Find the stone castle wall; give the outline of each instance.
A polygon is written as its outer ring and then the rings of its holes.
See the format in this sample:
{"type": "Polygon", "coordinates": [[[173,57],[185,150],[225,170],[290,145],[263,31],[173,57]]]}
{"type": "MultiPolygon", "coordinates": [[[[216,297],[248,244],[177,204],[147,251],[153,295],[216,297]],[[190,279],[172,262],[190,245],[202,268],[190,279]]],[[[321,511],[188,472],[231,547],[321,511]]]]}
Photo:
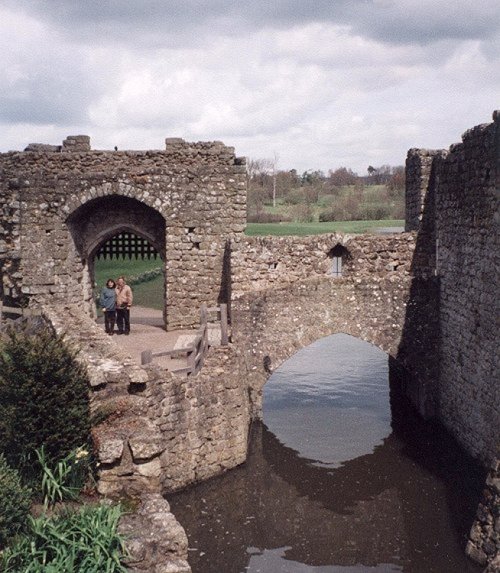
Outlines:
{"type": "Polygon", "coordinates": [[[244,231],[246,218],[246,185],[244,160],[236,158],[233,149],[219,142],[190,144],[178,139],[166,139],[166,151],[92,151],[85,135],[66,139],[62,146],[29,145],[26,151],[0,154],[0,231],[1,297],[11,301],[25,297],[36,303],[63,301],[85,306],[90,313],[92,306],[92,251],[96,246],[92,241],[97,236],[103,241],[110,237],[108,232],[126,230],[138,231],[153,242],[165,259],[166,295],[169,313],[167,319],[170,329],[196,323],[199,305],[204,302],[211,305],[227,296],[221,289],[225,243],[244,231]],[[147,232],[147,220],[154,220],[154,228],[147,232]],[[104,226],[100,225],[103,213],[107,214],[104,226]]]}
{"type": "Polygon", "coordinates": [[[407,226],[417,227],[418,232],[415,256],[420,261],[435,261],[435,273],[439,287],[437,295],[439,307],[439,375],[438,416],[469,453],[488,464],[496,454],[500,439],[500,387],[495,383],[500,367],[497,338],[498,296],[497,296],[500,262],[498,190],[500,186],[500,114],[495,111],[493,123],[478,126],[464,133],[461,144],[452,145],[448,151],[409,150],[407,162],[407,204],[420,205],[419,218],[414,217],[416,210],[410,212],[407,226]]]}
{"type": "Polygon", "coordinates": [[[420,412],[426,417],[434,415],[437,373],[437,362],[431,358],[436,342],[436,322],[435,289],[433,271],[427,264],[420,268],[413,265],[417,242],[416,233],[390,235],[355,235],[328,234],[308,237],[243,237],[233,243],[231,256],[232,296],[231,306],[233,342],[248,349],[246,375],[252,390],[252,416],[260,417],[262,388],[271,371],[301,348],[324,336],[340,332],[360,338],[377,346],[399,361],[405,372],[405,392],[420,412]],[[338,245],[342,245],[343,261],[341,278],[332,274],[332,253],[338,245]]]}
{"type": "Polygon", "coordinates": [[[232,292],[234,297],[247,292],[257,291],[277,286],[282,287],[299,281],[317,277],[332,276],[333,266],[332,250],[339,244],[343,248],[342,277],[385,276],[392,273],[407,275],[410,271],[416,240],[415,233],[391,235],[361,235],[327,234],[303,237],[239,237],[232,243],[231,262],[232,292]]]}
{"type": "Polygon", "coordinates": [[[500,162],[500,114],[496,114],[494,123],[474,128],[463,135],[463,143],[451,147],[449,153],[438,162],[439,184],[436,200],[437,254],[437,270],[440,281],[440,315],[441,335],[440,358],[440,418],[470,453],[488,463],[492,460],[500,444],[500,386],[497,381],[500,370],[500,354],[498,350],[498,293],[500,262],[499,216],[500,162]]]}
{"type": "Polygon", "coordinates": [[[417,251],[429,260],[435,259],[436,270],[439,337],[436,348],[439,370],[437,400],[437,416],[468,452],[491,467],[467,547],[467,554],[486,568],[487,573],[498,571],[500,566],[500,508],[499,504],[500,392],[498,377],[500,370],[500,355],[498,351],[498,292],[500,261],[499,227],[500,223],[499,195],[500,185],[500,112],[495,111],[492,123],[474,127],[462,136],[462,143],[453,145],[446,151],[410,150],[407,161],[407,204],[413,205],[406,227],[418,230],[417,251]]]}
{"type": "Polygon", "coordinates": [[[245,461],[246,457],[249,419],[248,389],[241,383],[242,355],[236,348],[211,349],[201,373],[193,377],[175,375],[154,364],[142,368],[112,341],[92,319],[77,309],[67,307],[62,314],[51,307],[44,307],[44,316],[59,334],[64,334],[66,343],[79,348],[78,359],[85,365],[90,383],[91,410],[94,417],[101,421],[92,429],[98,464],[98,493],[112,497],[123,495],[140,497],[143,493],[168,493],[219,474],[245,461]],[[76,323],[80,326],[77,333],[71,326],[76,323]]]}

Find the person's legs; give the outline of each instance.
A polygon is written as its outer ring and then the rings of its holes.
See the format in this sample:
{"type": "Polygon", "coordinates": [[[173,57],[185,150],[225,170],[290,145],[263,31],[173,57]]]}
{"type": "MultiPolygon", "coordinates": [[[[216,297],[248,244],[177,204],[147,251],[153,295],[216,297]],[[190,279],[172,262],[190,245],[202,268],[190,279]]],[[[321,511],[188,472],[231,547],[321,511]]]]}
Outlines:
{"type": "Polygon", "coordinates": [[[130,309],[124,309],[124,332],[127,336],[130,332],[130,309]]]}
{"type": "Polygon", "coordinates": [[[126,309],[123,309],[117,308],[116,313],[116,321],[118,330],[118,334],[123,334],[124,330],[125,322],[124,313],[126,309]]]}
{"type": "Polygon", "coordinates": [[[113,335],[114,333],[115,320],[116,316],[116,312],[114,311],[109,311],[106,313],[106,317],[108,320],[108,331],[107,329],[108,334],[113,335]]]}
{"type": "Polygon", "coordinates": [[[110,320],[109,313],[110,312],[106,311],[104,313],[104,320],[105,328],[105,332],[108,333],[110,332],[110,320]]]}

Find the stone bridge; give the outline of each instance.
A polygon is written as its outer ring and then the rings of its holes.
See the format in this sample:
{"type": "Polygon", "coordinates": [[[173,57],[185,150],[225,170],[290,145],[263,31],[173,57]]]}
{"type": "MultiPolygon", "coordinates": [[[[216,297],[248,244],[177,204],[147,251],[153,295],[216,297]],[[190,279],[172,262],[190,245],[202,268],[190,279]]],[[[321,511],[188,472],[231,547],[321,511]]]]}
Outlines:
{"type": "Polygon", "coordinates": [[[9,304],[25,304],[42,309],[47,319],[81,349],[80,356],[87,366],[92,390],[92,408],[116,412],[111,420],[94,429],[101,462],[99,488],[103,493],[171,491],[221,472],[245,461],[249,421],[260,416],[262,388],[272,370],[302,347],[325,335],[342,332],[364,339],[384,350],[403,371],[404,390],[422,415],[437,417],[469,452],[487,465],[496,455],[500,426],[496,316],[499,260],[498,215],[500,114],[495,112],[493,122],[465,132],[462,142],[445,151],[409,150],[407,160],[406,233],[390,235],[325,235],[303,238],[245,237],[246,203],[245,161],[220,142],[191,143],[169,138],[163,151],[95,151],[86,136],[68,137],[61,146],[32,144],[23,152],[0,153],[0,297],[9,304]],[[213,351],[203,371],[197,377],[179,378],[153,365],[144,369],[133,363],[94,325],[93,258],[102,245],[124,231],[146,240],[163,261],[165,276],[165,325],[168,330],[195,325],[200,304],[229,303],[233,341],[228,349],[213,351]],[[67,326],[78,323],[78,333],[67,326]]]}

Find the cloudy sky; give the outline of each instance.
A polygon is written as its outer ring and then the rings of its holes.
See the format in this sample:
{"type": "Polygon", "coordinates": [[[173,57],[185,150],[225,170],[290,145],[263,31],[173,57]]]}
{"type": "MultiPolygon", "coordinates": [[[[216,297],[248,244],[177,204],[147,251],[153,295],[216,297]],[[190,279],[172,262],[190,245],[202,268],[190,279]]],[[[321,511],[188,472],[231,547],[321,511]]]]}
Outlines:
{"type": "Polygon", "coordinates": [[[93,149],[163,149],[165,137],[179,136],[189,141],[220,140],[235,147],[237,154],[257,158],[279,157],[280,169],[334,169],[344,165],[364,175],[368,165],[403,164],[409,147],[448,148],[470,126],[490,122],[492,111],[500,107],[500,0],[166,0],[0,0],[0,151],[24,148],[30,141],[58,144],[69,134],[90,134],[93,149]]]}

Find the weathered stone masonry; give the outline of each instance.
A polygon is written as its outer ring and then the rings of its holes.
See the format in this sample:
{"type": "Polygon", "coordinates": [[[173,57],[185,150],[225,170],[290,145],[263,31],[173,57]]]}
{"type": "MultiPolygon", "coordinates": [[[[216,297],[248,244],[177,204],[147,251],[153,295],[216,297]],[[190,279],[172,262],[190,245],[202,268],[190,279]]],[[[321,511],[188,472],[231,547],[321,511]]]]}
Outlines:
{"type": "Polygon", "coordinates": [[[34,303],[65,301],[92,311],[92,273],[93,255],[97,246],[121,230],[139,233],[155,246],[165,261],[167,325],[170,329],[195,324],[199,306],[203,301],[211,304],[228,296],[223,290],[222,263],[226,242],[244,231],[246,217],[245,160],[236,158],[233,150],[219,142],[190,144],[178,139],[166,139],[166,151],[91,151],[88,138],[80,136],[67,139],[62,146],[27,146],[29,151],[0,154],[0,229],[1,295],[9,300],[28,298],[34,303]]]}
{"type": "Polygon", "coordinates": [[[498,203],[499,194],[500,122],[499,114],[495,113],[493,123],[476,127],[464,133],[462,144],[452,145],[448,151],[409,150],[407,164],[407,188],[417,173],[426,171],[429,176],[420,178],[422,204],[420,224],[426,231],[418,236],[417,250],[425,254],[434,253],[438,284],[439,320],[439,375],[438,416],[469,453],[489,464],[497,452],[500,440],[500,387],[498,383],[499,362],[497,326],[498,314],[498,270],[500,266],[499,218],[498,203]]]}
{"type": "MultiPolygon", "coordinates": [[[[472,129],[448,151],[409,150],[407,162],[407,233],[390,236],[327,235],[303,238],[245,238],[245,162],[235,157],[232,149],[216,142],[191,144],[167,139],[167,151],[127,152],[91,151],[88,137],[70,137],[60,146],[29,145],[29,151],[0,154],[0,296],[8,301],[41,306],[47,319],[81,349],[80,358],[87,366],[92,386],[92,408],[109,416],[94,430],[100,462],[99,491],[111,495],[149,491],[171,491],[234,467],[245,460],[249,420],[260,416],[262,388],[271,371],[298,349],[327,334],[346,332],[377,345],[403,365],[408,375],[405,391],[423,414],[438,417],[469,452],[488,465],[495,458],[500,436],[497,333],[499,248],[498,227],[500,113],[495,113],[493,123],[472,129]],[[202,372],[195,378],[177,378],[153,365],[145,369],[133,364],[92,321],[92,268],[94,252],[105,240],[125,229],[146,237],[165,261],[166,319],[169,328],[195,324],[200,303],[230,302],[233,343],[225,350],[212,351],[202,372]],[[332,275],[333,258],[341,256],[342,276],[332,275]],[[67,327],[78,322],[78,333],[67,327]]],[[[500,547],[497,461],[468,551],[483,563],[494,563],[500,547]]]]}
{"type": "Polygon", "coordinates": [[[411,271],[416,245],[416,234],[351,236],[336,234],[302,238],[291,237],[242,238],[235,241],[231,260],[233,339],[248,348],[247,365],[248,379],[252,392],[254,416],[260,416],[262,388],[271,371],[301,348],[322,337],[337,332],[347,333],[374,344],[398,360],[414,378],[408,384],[407,393],[424,416],[435,414],[434,398],[436,391],[433,387],[436,381],[435,363],[431,360],[424,363],[419,358],[434,340],[435,301],[419,286],[422,280],[426,288],[429,280],[427,266],[418,273],[411,271]],[[344,251],[342,277],[332,276],[332,253],[339,244],[344,251]],[[408,315],[414,316],[411,342],[405,326],[408,315]]]}

